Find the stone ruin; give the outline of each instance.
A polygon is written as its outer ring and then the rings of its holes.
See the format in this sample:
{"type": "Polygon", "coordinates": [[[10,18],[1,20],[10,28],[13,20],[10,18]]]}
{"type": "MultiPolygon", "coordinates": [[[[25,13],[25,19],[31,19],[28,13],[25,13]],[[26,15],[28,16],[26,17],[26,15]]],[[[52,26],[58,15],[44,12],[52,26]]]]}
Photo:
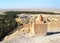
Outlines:
{"type": "Polygon", "coordinates": [[[44,36],[48,33],[46,32],[60,32],[60,14],[59,16],[55,15],[47,15],[35,14],[37,15],[33,14],[35,15],[31,14],[19,14],[19,18],[16,18],[16,19],[18,23],[18,27],[20,31],[24,31],[24,33],[28,33],[32,36],[44,36]],[[21,22],[23,24],[24,25],[20,26],[21,22]],[[22,27],[22,28],[21,29],[21,27],[22,27]]]}
{"type": "Polygon", "coordinates": [[[18,21],[18,27],[21,27],[19,26],[21,22],[23,25],[24,26],[20,29],[21,33],[23,30],[23,32],[31,35],[32,36],[43,36],[47,35],[47,23],[44,23],[42,15],[36,15],[38,16],[30,15],[24,15],[22,16],[24,17],[20,16],[21,15],[23,14],[21,14],[20,13],[19,18],[16,19],[17,23],[18,21]],[[23,21],[24,21],[24,22],[23,23],[23,21]]]}
{"type": "Polygon", "coordinates": [[[19,18],[16,18],[18,23],[18,27],[20,31],[24,31],[25,33],[30,33],[32,36],[45,36],[47,34],[47,32],[57,32],[57,31],[60,31],[60,22],[59,19],[55,18],[54,16],[53,17],[51,15],[49,16],[49,15],[46,15],[46,18],[45,15],[41,15],[40,13],[39,15],[36,14],[36,15],[33,15],[33,14],[21,14],[19,15],[19,18]],[[21,23],[24,25],[20,26],[21,23]],[[23,28],[21,28],[22,26],[23,28]],[[59,25],[58,24],[59,24],[59,25]],[[20,28],[21,28],[21,29],[20,28]]]}

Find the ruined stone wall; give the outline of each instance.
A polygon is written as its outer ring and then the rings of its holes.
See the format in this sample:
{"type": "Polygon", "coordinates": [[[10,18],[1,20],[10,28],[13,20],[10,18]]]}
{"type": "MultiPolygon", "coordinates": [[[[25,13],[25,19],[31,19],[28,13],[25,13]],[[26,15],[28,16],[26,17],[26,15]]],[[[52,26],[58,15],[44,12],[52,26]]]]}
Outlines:
{"type": "Polygon", "coordinates": [[[20,31],[25,33],[26,35],[26,33],[32,35],[30,36],[34,36],[34,24],[32,23],[28,23],[30,24],[25,24],[21,30],[20,28],[20,31]]]}
{"type": "Polygon", "coordinates": [[[43,23],[38,23],[40,24],[36,23],[38,24],[34,23],[32,23],[24,25],[24,27],[19,31],[21,31],[28,34],[30,33],[31,36],[45,36],[47,33],[47,24],[43,23]]]}
{"type": "Polygon", "coordinates": [[[45,36],[47,33],[47,24],[41,23],[37,24],[34,24],[34,31],[35,35],[41,36],[45,36]]]}

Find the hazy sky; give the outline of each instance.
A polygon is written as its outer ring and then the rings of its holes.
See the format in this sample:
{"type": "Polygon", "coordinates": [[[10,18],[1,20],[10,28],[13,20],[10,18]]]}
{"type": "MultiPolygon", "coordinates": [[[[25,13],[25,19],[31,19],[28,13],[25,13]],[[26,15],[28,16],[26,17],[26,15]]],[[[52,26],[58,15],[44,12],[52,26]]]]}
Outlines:
{"type": "Polygon", "coordinates": [[[0,9],[6,9],[19,8],[55,8],[60,9],[60,0],[0,0],[0,9]]]}

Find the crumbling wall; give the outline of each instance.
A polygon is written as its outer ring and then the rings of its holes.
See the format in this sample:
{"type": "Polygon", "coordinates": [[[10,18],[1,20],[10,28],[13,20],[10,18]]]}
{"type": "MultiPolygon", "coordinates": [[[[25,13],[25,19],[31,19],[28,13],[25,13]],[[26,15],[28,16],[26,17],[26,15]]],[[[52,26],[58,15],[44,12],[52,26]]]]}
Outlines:
{"type": "Polygon", "coordinates": [[[35,35],[44,36],[47,34],[47,24],[43,23],[37,23],[39,24],[34,24],[34,31],[35,35]]]}
{"type": "Polygon", "coordinates": [[[32,35],[30,36],[34,36],[34,26],[31,22],[30,24],[25,24],[21,30],[20,28],[20,31],[25,33],[26,35],[26,33],[32,35]]]}

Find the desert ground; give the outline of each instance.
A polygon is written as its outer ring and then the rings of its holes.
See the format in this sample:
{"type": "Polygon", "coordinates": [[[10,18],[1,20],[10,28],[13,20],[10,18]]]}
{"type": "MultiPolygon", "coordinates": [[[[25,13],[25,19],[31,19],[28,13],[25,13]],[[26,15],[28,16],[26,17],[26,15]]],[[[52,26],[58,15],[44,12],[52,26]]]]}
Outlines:
{"type": "MultiPolygon", "coordinates": [[[[47,15],[47,14],[39,14],[39,15],[42,15],[44,19],[45,18],[44,20],[49,19],[49,21],[47,21],[47,33],[49,32],[49,33],[51,33],[51,34],[47,34],[46,36],[34,36],[32,37],[30,36],[30,34],[24,34],[23,32],[20,31],[20,30],[16,30],[15,32],[10,35],[7,35],[4,39],[3,41],[1,41],[0,43],[60,43],[60,15],[57,14],[56,15],[52,15],[52,14],[50,15],[50,14],[47,15]],[[51,32],[52,32],[52,33],[51,32]]],[[[53,12],[57,12],[60,13],[59,10],[58,11],[53,11],[53,12]]],[[[34,15],[35,16],[38,15],[38,14],[34,15]]],[[[27,26],[27,29],[29,26],[27,26]]],[[[45,9],[44,11],[46,11],[45,9]]],[[[24,26],[23,28],[25,28],[24,26]]],[[[49,10],[52,11],[52,10],[49,10]]],[[[42,11],[43,11],[43,10],[42,11]]],[[[25,25],[26,26],[26,25],[25,25]]],[[[43,26],[42,27],[43,27],[43,26]]],[[[22,28],[21,28],[22,29],[22,28]]]]}
{"type": "Polygon", "coordinates": [[[44,37],[40,36],[29,37],[25,37],[26,35],[24,37],[24,35],[19,32],[21,31],[16,31],[16,32],[10,35],[5,37],[5,39],[1,42],[0,43],[60,43],[60,33],[58,34],[56,34],[48,36],[42,36],[44,37]]]}

